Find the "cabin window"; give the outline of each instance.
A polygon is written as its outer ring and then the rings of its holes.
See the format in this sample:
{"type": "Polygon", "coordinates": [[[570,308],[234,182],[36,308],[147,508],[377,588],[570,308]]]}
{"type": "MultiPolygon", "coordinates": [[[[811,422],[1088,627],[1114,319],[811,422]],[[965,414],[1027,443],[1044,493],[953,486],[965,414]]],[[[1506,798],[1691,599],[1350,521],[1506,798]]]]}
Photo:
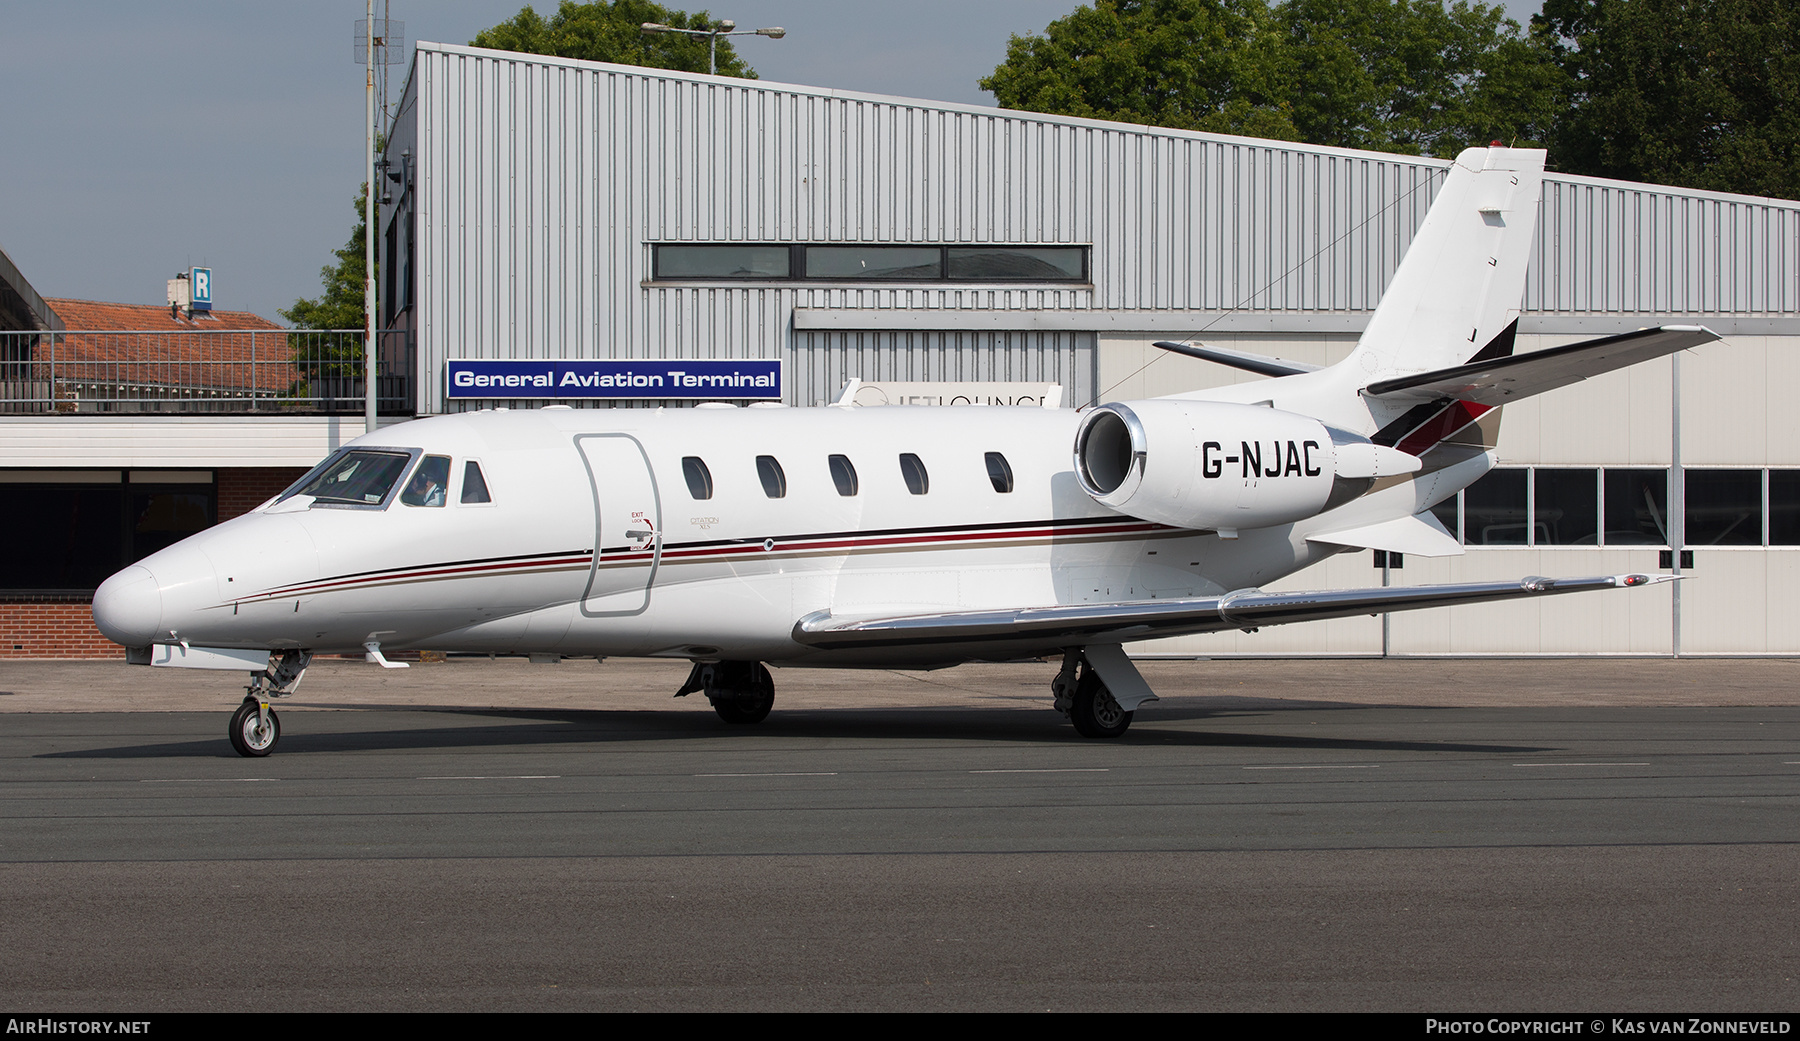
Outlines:
{"type": "Polygon", "coordinates": [[[426,456],[399,497],[404,505],[418,507],[443,507],[446,501],[451,459],[445,456],[426,456]]]}
{"type": "Polygon", "coordinates": [[[766,495],[772,499],[785,498],[786,490],[785,475],[778,461],[773,456],[759,455],[756,460],[758,475],[766,495]]]}
{"type": "Polygon", "coordinates": [[[985,458],[987,472],[991,483],[997,493],[1010,493],[1014,487],[1013,473],[1008,462],[1001,452],[987,452],[985,458]]]}
{"type": "Polygon", "coordinates": [[[858,478],[854,466],[847,456],[840,454],[834,454],[829,457],[830,471],[833,481],[840,496],[851,497],[858,494],[858,478]]]}
{"type": "Polygon", "coordinates": [[[696,500],[709,500],[713,494],[713,484],[709,469],[700,457],[689,456],[682,459],[683,474],[692,498],[696,500]]]}
{"type": "Polygon", "coordinates": [[[470,460],[465,462],[465,468],[460,498],[461,504],[483,504],[491,502],[491,497],[480,467],[476,461],[470,460]]]}
{"type": "Polygon", "coordinates": [[[318,468],[295,489],[284,495],[300,494],[310,496],[318,503],[375,506],[384,503],[411,460],[410,453],[354,450],[344,453],[318,468]]]}
{"type": "Polygon", "coordinates": [[[908,489],[914,496],[927,494],[929,486],[928,474],[923,463],[917,455],[910,453],[904,453],[899,456],[900,468],[908,489]]]}

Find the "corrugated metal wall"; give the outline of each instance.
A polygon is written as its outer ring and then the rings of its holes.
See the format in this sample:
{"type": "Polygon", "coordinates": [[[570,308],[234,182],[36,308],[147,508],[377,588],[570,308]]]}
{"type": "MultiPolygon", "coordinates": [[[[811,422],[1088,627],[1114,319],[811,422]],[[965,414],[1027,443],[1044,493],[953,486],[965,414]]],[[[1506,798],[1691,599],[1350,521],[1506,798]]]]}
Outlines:
{"type": "Polygon", "coordinates": [[[803,406],[833,401],[851,377],[869,381],[992,381],[1055,382],[1063,387],[1062,405],[1069,408],[1094,403],[1096,392],[1095,334],[1066,332],[947,331],[918,332],[797,330],[787,372],[792,395],[803,406]]]}
{"type": "MultiPolygon", "coordinates": [[[[791,404],[812,404],[843,374],[877,378],[979,372],[996,379],[1063,379],[1062,372],[1092,373],[1087,334],[795,334],[793,310],[1107,310],[1355,312],[1373,308],[1442,181],[1448,163],[1142,128],[423,44],[414,67],[418,141],[394,141],[418,154],[420,372],[426,412],[443,409],[441,371],[445,357],[789,357],[791,404]],[[976,242],[1092,244],[1093,288],[923,288],[650,285],[650,242],[976,242]]],[[[1526,307],[1561,312],[1780,314],[1800,312],[1800,205],[1557,176],[1547,182],[1526,307]]]]}

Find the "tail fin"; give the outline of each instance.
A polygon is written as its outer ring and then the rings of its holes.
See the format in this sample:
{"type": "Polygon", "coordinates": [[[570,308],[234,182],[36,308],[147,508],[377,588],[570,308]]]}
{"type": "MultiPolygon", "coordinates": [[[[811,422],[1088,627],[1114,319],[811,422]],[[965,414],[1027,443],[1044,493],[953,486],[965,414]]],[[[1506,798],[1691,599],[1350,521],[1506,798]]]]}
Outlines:
{"type": "Polygon", "coordinates": [[[1458,156],[1351,357],[1343,364],[1362,384],[1465,364],[1491,343],[1511,344],[1510,326],[1519,316],[1540,195],[1545,152],[1540,149],[1470,148],[1458,156]]]}

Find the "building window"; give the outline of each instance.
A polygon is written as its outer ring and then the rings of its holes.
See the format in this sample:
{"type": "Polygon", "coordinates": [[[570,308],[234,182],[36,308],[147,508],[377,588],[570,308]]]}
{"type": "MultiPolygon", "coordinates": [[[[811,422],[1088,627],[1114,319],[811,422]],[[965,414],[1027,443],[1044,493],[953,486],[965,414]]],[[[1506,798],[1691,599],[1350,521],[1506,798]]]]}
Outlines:
{"type": "Polygon", "coordinates": [[[783,469],[774,457],[760,454],[756,459],[758,475],[767,498],[776,499],[785,497],[786,491],[785,477],[783,469]]]}
{"type": "Polygon", "coordinates": [[[709,500],[713,494],[713,485],[709,469],[702,459],[698,457],[689,456],[682,459],[684,477],[692,498],[696,500],[709,500]]]}
{"type": "Polygon", "coordinates": [[[829,456],[829,467],[833,482],[840,496],[851,497],[857,495],[859,486],[857,474],[852,463],[845,455],[835,454],[829,456]]]}
{"type": "Polygon", "coordinates": [[[1668,471],[1661,469],[1608,469],[1603,475],[1603,543],[1610,546],[1642,545],[1669,546],[1668,525],[1668,471]]]}
{"type": "Polygon", "coordinates": [[[909,492],[914,495],[924,495],[928,493],[929,485],[928,473],[923,463],[917,455],[910,453],[904,453],[899,456],[900,468],[909,492]]]}
{"type": "Polygon", "coordinates": [[[669,244],[655,246],[654,257],[655,277],[659,279],[788,279],[791,271],[791,249],[783,245],[683,245],[669,244]]]}
{"type": "Polygon", "coordinates": [[[947,275],[951,280],[986,281],[1086,281],[1086,250],[1076,247],[1052,247],[983,246],[979,247],[950,247],[947,252],[947,275]]]}
{"type": "Polygon", "coordinates": [[[1533,479],[1533,527],[1536,545],[1597,545],[1599,540],[1598,471],[1591,468],[1536,468],[1533,479]]]}
{"type": "Polygon", "coordinates": [[[845,280],[934,280],[943,278],[942,251],[936,247],[894,246],[808,246],[805,250],[805,277],[812,279],[845,280]]]}
{"type": "Polygon", "coordinates": [[[1800,545],[1800,470],[1770,470],[1769,475],[1769,544],[1775,546],[1787,546],[1800,545]]]}
{"type": "Polygon", "coordinates": [[[212,471],[10,471],[0,471],[0,537],[12,551],[0,555],[0,590],[39,592],[89,592],[121,568],[212,526],[217,516],[217,496],[212,471]]]}
{"type": "Polygon", "coordinates": [[[1762,470],[1713,470],[1689,469],[1684,471],[1684,545],[1691,547],[1720,546],[1757,546],[1763,544],[1762,515],[1762,470]]]}
{"type": "Polygon", "coordinates": [[[1494,469],[1463,491],[1463,529],[1465,545],[1501,545],[1522,546],[1528,544],[1530,531],[1527,469],[1494,469]]]}
{"type": "Polygon", "coordinates": [[[970,282],[1088,283],[1090,247],[1074,245],[821,244],[653,243],[652,269],[655,280],[684,281],[970,282]]]}

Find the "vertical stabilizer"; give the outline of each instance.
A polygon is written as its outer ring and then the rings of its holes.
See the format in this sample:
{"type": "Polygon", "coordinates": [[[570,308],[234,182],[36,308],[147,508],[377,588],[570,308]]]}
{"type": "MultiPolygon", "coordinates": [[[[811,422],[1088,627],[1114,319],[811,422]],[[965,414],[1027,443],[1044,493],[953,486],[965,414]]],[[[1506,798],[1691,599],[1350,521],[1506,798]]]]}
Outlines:
{"type": "Polygon", "coordinates": [[[1467,363],[1484,346],[1503,336],[1520,313],[1541,188],[1545,151],[1491,147],[1466,149],[1457,159],[1356,348],[1344,366],[1356,375],[1360,385],[1467,363]]]}

